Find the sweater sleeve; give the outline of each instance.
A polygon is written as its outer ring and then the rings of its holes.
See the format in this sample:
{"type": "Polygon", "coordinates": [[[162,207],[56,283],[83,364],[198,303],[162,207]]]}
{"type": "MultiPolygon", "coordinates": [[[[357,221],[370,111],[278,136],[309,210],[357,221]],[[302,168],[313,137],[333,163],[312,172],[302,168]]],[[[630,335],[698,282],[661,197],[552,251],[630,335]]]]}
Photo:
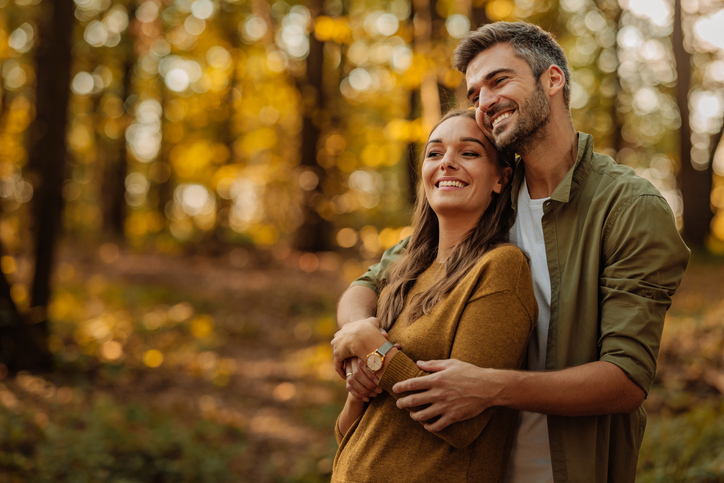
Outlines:
{"type": "MultiPolygon", "coordinates": [[[[537,319],[537,306],[533,293],[530,271],[522,254],[518,250],[516,255],[495,260],[481,271],[476,288],[471,294],[460,317],[449,357],[470,363],[480,367],[506,369],[519,369],[524,361],[527,344],[537,319]],[[493,289],[484,277],[496,277],[493,289]]],[[[435,434],[456,448],[464,447],[472,443],[481,433],[490,419],[496,413],[496,408],[489,408],[471,419],[454,423],[435,434]]],[[[400,351],[390,361],[380,381],[380,386],[396,398],[404,397],[409,393],[397,394],[392,391],[392,386],[400,381],[425,375],[407,355],[400,351]]]]}

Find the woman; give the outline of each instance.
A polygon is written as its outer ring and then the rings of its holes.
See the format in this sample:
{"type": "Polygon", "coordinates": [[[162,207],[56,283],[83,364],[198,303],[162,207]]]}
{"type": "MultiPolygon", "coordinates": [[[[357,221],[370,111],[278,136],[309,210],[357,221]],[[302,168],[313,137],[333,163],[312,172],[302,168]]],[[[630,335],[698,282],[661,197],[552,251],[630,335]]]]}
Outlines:
{"type": "Polygon", "coordinates": [[[507,243],[512,214],[510,195],[511,158],[496,152],[475,123],[473,110],[451,112],[433,129],[424,151],[420,189],[410,242],[404,255],[389,268],[388,284],[380,295],[377,317],[344,325],[331,342],[337,361],[359,356],[376,375],[384,392],[366,404],[349,396],[335,428],[340,445],[334,461],[332,482],[356,482],[390,480],[402,482],[501,482],[515,431],[516,413],[505,408],[491,408],[473,418],[432,433],[395,405],[396,398],[404,396],[390,390],[396,382],[425,375],[413,361],[454,358],[481,366],[516,369],[522,367],[528,341],[538,315],[527,260],[519,249],[507,243]],[[402,349],[392,346],[379,331],[379,324],[388,331],[390,342],[399,343],[402,349]]]}

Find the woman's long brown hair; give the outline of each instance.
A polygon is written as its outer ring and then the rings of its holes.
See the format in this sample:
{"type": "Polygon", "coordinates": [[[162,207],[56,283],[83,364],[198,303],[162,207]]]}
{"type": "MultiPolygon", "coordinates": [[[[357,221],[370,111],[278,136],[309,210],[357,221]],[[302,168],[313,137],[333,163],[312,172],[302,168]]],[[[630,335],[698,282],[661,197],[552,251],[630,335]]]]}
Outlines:
{"type": "MultiPolygon", "coordinates": [[[[508,235],[513,219],[513,213],[510,201],[511,193],[511,183],[507,182],[499,194],[493,193],[491,201],[476,227],[459,243],[453,248],[445,263],[445,275],[438,280],[428,289],[415,295],[410,302],[409,317],[413,321],[425,314],[429,314],[434,306],[457,285],[483,255],[493,247],[508,242],[508,235]]],[[[437,256],[439,240],[438,219],[427,200],[422,181],[418,185],[417,199],[413,217],[413,233],[404,254],[388,268],[387,282],[379,300],[377,314],[383,328],[389,329],[402,312],[405,299],[418,277],[433,264],[437,256]]],[[[504,168],[513,166],[513,155],[497,152],[496,165],[500,176],[504,177],[504,168]]],[[[462,116],[475,120],[474,110],[457,110],[449,113],[435,126],[431,132],[443,123],[452,118],[462,116]]]]}

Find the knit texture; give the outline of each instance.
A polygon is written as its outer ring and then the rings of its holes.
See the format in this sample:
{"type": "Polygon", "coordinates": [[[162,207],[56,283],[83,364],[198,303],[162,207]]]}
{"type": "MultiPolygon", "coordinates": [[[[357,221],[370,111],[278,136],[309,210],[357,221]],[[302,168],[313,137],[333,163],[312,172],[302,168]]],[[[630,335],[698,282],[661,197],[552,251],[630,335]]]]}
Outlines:
{"type": "Polygon", "coordinates": [[[527,343],[537,320],[537,304],[534,297],[530,272],[526,259],[519,249],[511,245],[504,245],[488,252],[452,291],[428,314],[413,322],[407,318],[409,300],[413,295],[429,288],[442,273],[442,265],[435,264],[420,276],[408,295],[401,315],[389,331],[389,340],[401,344],[402,349],[390,361],[380,381],[384,392],[371,400],[363,414],[343,436],[334,425],[339,447],[334,461],[332,483],[353,483],[387,481],[424,483],[429,482],[502,482],[517,422],[517,412],[504,408],[490,408],[474,418],[453,424],[438,433],[427,432],[421,424],[411,419],[407,411],[397,408],[395,399],[406,394],[392,394],[392,386],[397,382],[428,374],[416,367],[415,360],[458,359],[481,367],[521,369],[525,358],[527,343]]]}

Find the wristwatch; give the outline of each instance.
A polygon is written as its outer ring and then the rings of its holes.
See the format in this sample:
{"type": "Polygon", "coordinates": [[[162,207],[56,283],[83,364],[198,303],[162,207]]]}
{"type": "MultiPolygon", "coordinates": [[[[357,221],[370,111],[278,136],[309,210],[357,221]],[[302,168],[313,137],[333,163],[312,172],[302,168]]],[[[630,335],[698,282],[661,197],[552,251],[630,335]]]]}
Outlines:
{"type": "Polygon", "coordinates": [[[386,341],[380,348],[371,353],[367,355],[366,360],[366,365],[369,370],[375,373],[381,369],[383,365],[384,358],[387,353],[394,346],[390,341],[386,341]]]}

